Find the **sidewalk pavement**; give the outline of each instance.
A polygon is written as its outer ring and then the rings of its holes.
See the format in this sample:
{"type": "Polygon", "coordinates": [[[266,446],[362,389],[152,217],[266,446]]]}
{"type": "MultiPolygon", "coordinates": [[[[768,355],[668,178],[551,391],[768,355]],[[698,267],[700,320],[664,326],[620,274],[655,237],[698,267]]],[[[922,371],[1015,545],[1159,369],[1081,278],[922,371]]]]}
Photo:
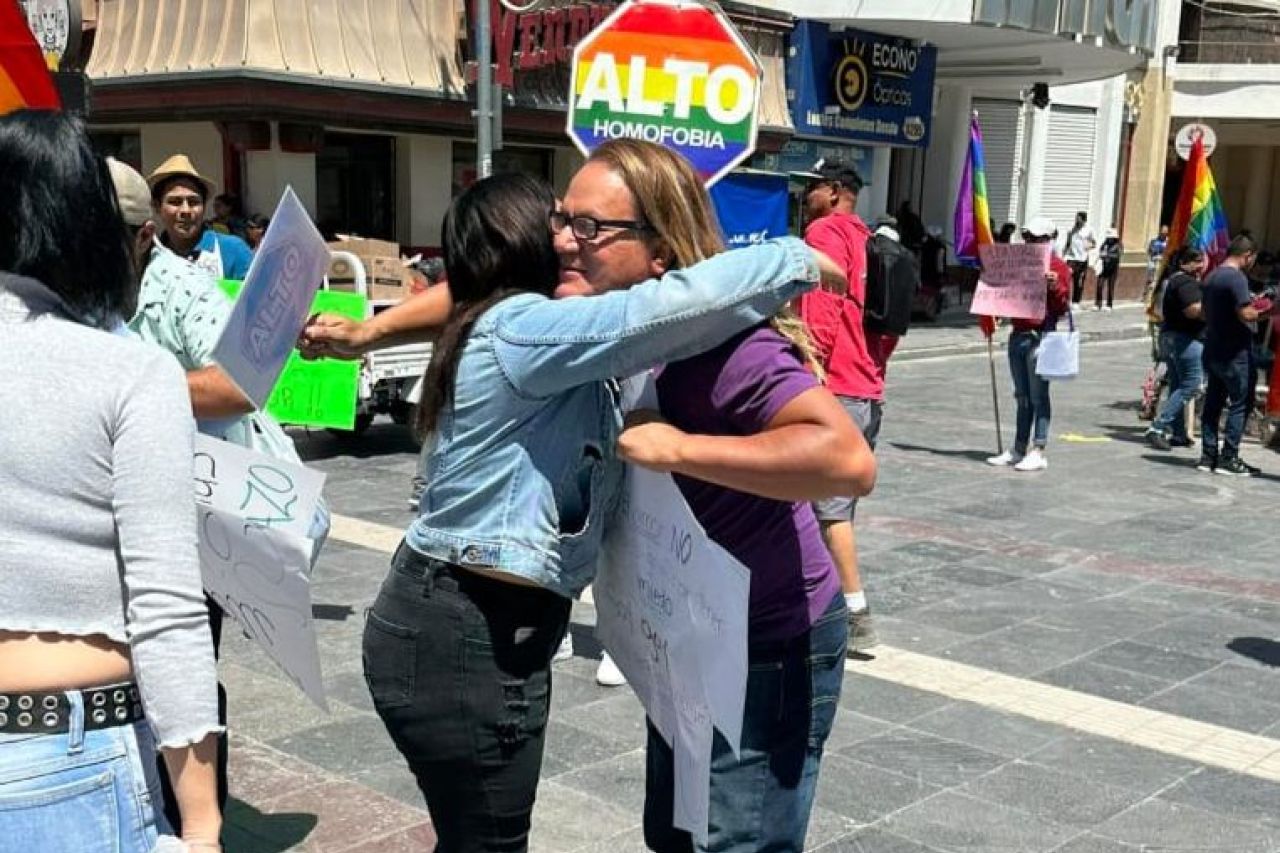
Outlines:
{"type": "MultiPolygon", "coordinates": [[[[893,362],[986,351],[986,343],[978,327],[976,316],[968,313],[967,305],[949,307],[935,322],[919,320],[913,322],[907,335],[902,338],[893,357],[893,362]]],[[[1083,305],[1075,313],[1075,322],[1081,333],[1081,344],[1096,342],[1144,338],[1148,334],[1144,308],[1141,302],[1131,301],[1117,304],[1112,312],[1096,312],[1091,304],[1083,305]]],[[[996,332],[995,342],[1002,350],[1007,340],[1010,326],[1003,324],[996,332]]]]}

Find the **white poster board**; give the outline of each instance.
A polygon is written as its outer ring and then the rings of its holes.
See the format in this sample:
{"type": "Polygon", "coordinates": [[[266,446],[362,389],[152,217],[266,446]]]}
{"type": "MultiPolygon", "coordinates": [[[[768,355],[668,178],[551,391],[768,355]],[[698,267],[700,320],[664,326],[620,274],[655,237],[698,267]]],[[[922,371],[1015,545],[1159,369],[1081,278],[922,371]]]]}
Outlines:
{"type": "MultiPolygon", "coordinates": [[[[675,754],[674,824],[705,843],[708,828],[710,764],[714,725],[735,752],[739,749],[747,680],[747,618],[751,573],[703,531],[670,475],[629,466],[615,525],[606,537],[593,592],[597,610],[597,636],[628,679],[653,723],[675,754]]],[[[652,381],[644,392],[633,378],[624,392],[624,409],[637,401],[652,406],[652,381]]]]}
{"type": "Polygon", "coordinates": [[[312,543],[304,534],[314,516],[324,474],[203,435],[197,435],[194,474],[202,580],[207,594],[253,639],[295,684],[321,708],[327,710],[312,612],[309,572],[312,543]]]}
{"type": "Polygon", "coordinates": [[[1043,321],[1047,308],[1047,292],[1046,275],[1049,269],[1050,251],[1048,244],[988,244],[980,246],[981,271],[970,308],[970,314],[1043,321]]]}
{"type": "Polygon", "coordinates": [[[258,409],[264,407],[308,317],[314,296],[321,284],[330,260],[328,248],[292,189],[288,186],[278,205],[263,241],[256,252],[239,297],[211,356],[258,409]]]}

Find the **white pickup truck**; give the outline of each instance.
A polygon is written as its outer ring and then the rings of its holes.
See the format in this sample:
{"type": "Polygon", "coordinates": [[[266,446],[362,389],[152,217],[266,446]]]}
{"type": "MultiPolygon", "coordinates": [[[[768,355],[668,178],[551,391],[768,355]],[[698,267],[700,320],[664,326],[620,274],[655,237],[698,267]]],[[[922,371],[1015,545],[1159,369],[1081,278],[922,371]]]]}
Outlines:
{"type": "MultiPolygon", "coordinates": [[[[374,352],[362,357],[357,400],[357,413],[352,433],[357,436],[366,431],[377,414],[389,414],[397,424],[411,425],[414,418],[420,383],[431,355],[431,345],[427,343],[403,345],[374,352]]],[[[383,310],[397,304],[398,300],[369,300],[368,279],[360,259],[350,252],[332,251],[333,258],[348,261],[355,273],[354,291],[366,297],[366,319],[383,310]]],[[[336,433],[345,434],[343,430],[331,430],[336,433]]],[[[323,287],[329,288],[327,277],[323,287]]]]}

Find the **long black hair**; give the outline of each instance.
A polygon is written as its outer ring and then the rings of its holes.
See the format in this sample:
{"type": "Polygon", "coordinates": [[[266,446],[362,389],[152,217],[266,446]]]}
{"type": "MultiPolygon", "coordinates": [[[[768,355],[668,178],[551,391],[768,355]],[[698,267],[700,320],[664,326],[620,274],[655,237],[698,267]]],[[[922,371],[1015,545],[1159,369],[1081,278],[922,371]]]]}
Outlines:
{"type": "Polygon", "coordinates": [[[33,278],[57,293],[78,321],[104,329],[131,319],[136,306],[137,286],[126,229],[105,160],[94,152],[81,121],[61,113],[21,110],[0,118],[0,271],[33,278]]]}
{"type": "Polygon", "coordinates": [[[447,284],[454,303],[453,314],[436,342],[423,382],[418,427],[424,435],[435,430],[441,412],[453,399],[458,365],[464,345],[476,321],[489,307],[510,296],[528,291],[551,297],[558,281],[559,262],[552,243],[548,217],[555,207],[555,197],[548,184],[524,175],[503,174],[481,180],[460,195],[448,209],[441,229],[447,284]]]}

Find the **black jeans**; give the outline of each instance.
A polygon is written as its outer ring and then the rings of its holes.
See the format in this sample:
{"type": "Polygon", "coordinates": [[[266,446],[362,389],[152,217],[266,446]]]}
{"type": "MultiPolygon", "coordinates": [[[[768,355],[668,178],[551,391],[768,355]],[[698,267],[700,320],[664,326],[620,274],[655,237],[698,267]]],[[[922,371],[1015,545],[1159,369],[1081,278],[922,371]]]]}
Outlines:
{"type": "Polygon", "coordinates": [[[1087,260],[1077,261],[1073,260],[1066,261],[1072,273],[1072,303],[1077,304],[1081,303],[1086,278],[1089,265],[1087,260]]]}
{"type": "Polygon", "coordinates": [[[1228,359],[1213,358],[1206,350],[1202,358],[1208,383],[1202,411],[1201,428],[1203,456],[1224,462],[1237,456],[1249,415],[1254,407],[1257,381],[1257,371],[1250,351],[1243,351],[1228,359]],[[1221,448],[1219,452],[1219,425],[1224,407],[1227,413],[1221,448]]]}
{"type": "Polygon", "coordinates": [[[373,607],[368,611],[363,640],[364,673],[376,710],[410,768],[426,800],[439,841],[437,853],[527,850],[530,819],[540,773],[551,694],[550,661],[567,628],[571,601],[546,590],[497,581],[418,554],[402,542],[373,607]]]}
{"type": "Polygon", "coordinates": [[[1104,270],[1102,274],[1098,275],[1096,279],[1095,296],[1095,306],[1100,308],[1104,305],[1103,301],[1104,289],[1106,298],[1105,304],[1108,308],[1113,307],[1113,302],[1116,280],[1118,273],[1118,269],[1108,271],[1104,270]]]}

